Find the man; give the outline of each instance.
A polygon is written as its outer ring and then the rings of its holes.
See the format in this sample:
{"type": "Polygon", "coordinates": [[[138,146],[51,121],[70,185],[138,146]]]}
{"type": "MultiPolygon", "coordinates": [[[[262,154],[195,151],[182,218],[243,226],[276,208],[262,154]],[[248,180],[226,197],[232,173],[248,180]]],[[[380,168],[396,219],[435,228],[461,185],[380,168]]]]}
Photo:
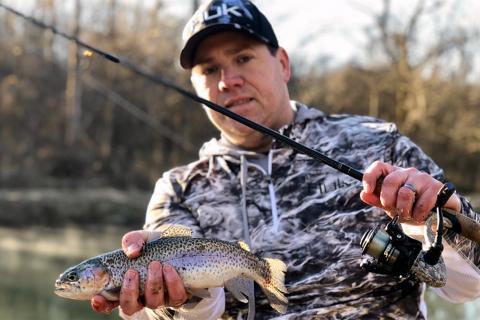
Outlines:
{"type": "MultiPolygon", "coordinates": [[[[412,142],[399,134],[394,125],[369,117],[361,116],[329,115],[290,100],[287,86],[290,76],[290,65],[287,52],[280,46],[269,22],[250,1],[214,0],[202,6],[189,21],[184,32],[185,44],[180,56],[181,66],[191,71],[191,81],[198,95],[223,106],[240,115],[275,130],[350,166],[365,169],[363,185],[331,168],[294,151],[210,109],[205,109],[209,119],[221,131],[221,138],[209,141],[201,148],[199,161],[167,171],[157,184],[147,211],[145,230],[127,233],[122,240],[123,249],[131,257],[138,256],[143,243],[158,236],[158,230],[170,224],[182,224],[192,228],[195,236],[233,240],[242,239],[249,243],[253,252],[283,260],[288,266],[286,277],[289,305],[284,319],[339,318],[383,318],[421,319],[427,316],[422,299],[424,285],[412,278],[400,280],[389,276],[367,273],[358,266],[361,259],[360,238],[365,231],[398,215],[402,222],[422,226],[433,206],[444,179],[441,169],[412,142]],[[380,193],[373,192],[379,179],[383,179],[380,193]]],[[[120,296],[121,315],[126,319],[149,319],[149,310],[164,306],[179,307],[190,298],[174,268],[153,261],[149,267],[144,303],[140,302],[138,276],[134,269],[127,272],[120,296]]],[[[458,236],[448,235],[447,253],[448,283],[439,293],[453,302],[476,298],[480,292],[480,247],[458,236]]],[[[235,301],[220,287],[188,312],[191,319],[216,319],[220,317],[233,319],[246,314],[246,305],[235,301]]],[[[479,220],[464,197],[454,195],[447,202],[446,207],[479,220]]],[[[256,313],[258,320],[280,316],[269,307],[263,295],[257,294],[256,313]]],[[[108,312],[118,305],[96,295],[92,300],[94,310],[108,312]]]]}

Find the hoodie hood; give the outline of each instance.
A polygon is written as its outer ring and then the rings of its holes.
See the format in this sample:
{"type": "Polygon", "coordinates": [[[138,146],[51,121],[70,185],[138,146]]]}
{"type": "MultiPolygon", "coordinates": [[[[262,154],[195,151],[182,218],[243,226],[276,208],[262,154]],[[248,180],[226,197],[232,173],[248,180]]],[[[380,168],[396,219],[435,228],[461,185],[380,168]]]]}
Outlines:
{"type": "MultiPolygon", "coordinates": [[[[227,155],[233,158],[240,158],[241,156],[245,156],[251,158],[258,156],[258,153],[253,151],[244,150],[228,142],[222,134],[220,139],[213,138],[202,146],[199,152],[200,159],[220,155],[227,155]]],[[[295,113],[294,122],[279,129],[280,133],[284,132],[286,128],[290,127],[293,124],[300,124],[304,122],[324,116],[323,112],[317,109],[308,108],[304,105],[295,101],[290,101],[291,106],[295,113]]]]}

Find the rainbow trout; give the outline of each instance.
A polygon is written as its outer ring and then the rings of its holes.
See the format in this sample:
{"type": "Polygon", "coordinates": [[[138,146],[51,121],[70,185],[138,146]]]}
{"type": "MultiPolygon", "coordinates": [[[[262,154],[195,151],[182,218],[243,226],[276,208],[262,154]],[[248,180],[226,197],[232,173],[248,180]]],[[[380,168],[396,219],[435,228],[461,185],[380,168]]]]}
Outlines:
{"type": "Polygon", "coordinates": [[[55,283],[55,294],[65,298],[79,300],[89,300],[95,295],[99,294],[111,301],[119,300],[119,294],[125,272],[132,267],[140,273],[140,293],[143,294],[148,264],[152,261],[159,261],[174,267],[182,279],[186,289],[194,294],[208,288],[225,287],[237,299],[242,302],[247,302],[246,297],[251,297],[254,280],[259,285],[267,297],[272,308],[282,314],[286,312],[288,301],[284,295],[287,291],[284,284],[284,274],[287,266],[280,260],[267,258],[263,259],[251,253],[247,245],[243,242],[231,242],[214,239],[192,238],[190,229],[182,226],[176,226],[165,231],[159,239],[146,243],[140,256],[134,259],[129,259],[121,249],[106,253],[86,260],[68,269],[58,277],[55,283]]]}

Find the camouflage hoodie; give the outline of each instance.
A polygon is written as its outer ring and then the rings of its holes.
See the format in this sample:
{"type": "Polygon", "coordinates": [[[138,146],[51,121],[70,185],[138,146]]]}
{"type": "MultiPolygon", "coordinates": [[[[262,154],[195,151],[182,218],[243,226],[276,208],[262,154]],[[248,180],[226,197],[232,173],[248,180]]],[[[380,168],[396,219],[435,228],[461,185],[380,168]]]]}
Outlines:
{"type": "MultiPolygon", "coordinates": [[[[420,307],[424,286],[411,279],[400,281],[389,276],[370,274],[359,268],[361,257],[360,239],[364,232],[378,224],[386,224],[389,220],[382,210],[365,205],[359,198],[361,183],[323,164],[278,143],[274,143],[267,156],[238,149],[222,140],[212,139],[201,148],[199,160],[186,166],[178,167],[166,172],[158,182],[148,209],[145,228],[154,229],[164,224],[178,223],[191,226],[197,236],[230,240],[245,239],[257,254],[281,259],[289,265],[286,277],[289,302],[287,314],[281,319],[308,319],[312,318],[331,319],[424,319],[420,307]],[[267,165],[258,165],[265,160],[267,165]]],[[[399,133],[394,125],[371,117],[346,115],[327,115],[316,109],[311,109],[292,101],[296,115],[293,123],[280,129],[281,133],[352,167],[363,170],[376,159],[404,167],[416,167],[443,181],[442,170],[414,144],[399,133]]],[[[480,249],[468,241],[452,238],[453,244],[476,265],[480,265],[480,249]]],[[[235,319],[246,312],[246,306],[230,298],[227,292],[226,310],[223,317],[235,319]]],[[[258,293],[256,302],[258,319],[279,317],[269,306],[264,296],[258,293]]],[[[471,206],[462,198],[464,213],[474,217],[471,206]]]]}

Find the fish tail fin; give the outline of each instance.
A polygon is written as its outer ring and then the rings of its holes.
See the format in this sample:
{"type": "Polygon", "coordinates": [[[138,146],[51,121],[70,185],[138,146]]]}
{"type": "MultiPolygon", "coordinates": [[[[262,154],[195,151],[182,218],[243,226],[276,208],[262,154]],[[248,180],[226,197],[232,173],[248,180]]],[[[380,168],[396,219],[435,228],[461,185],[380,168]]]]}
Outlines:
{"type": "Polygon", "coordinates": [[[287,268],[284,262],[280,260],[276,259],[265,258],[264,260],[268,269],[267,273],[265,277],[260,285],[263,291],[267,297],[270,304],[272,308],[282,314],[286,313],[288,302],[288,300],[284,294],[288,292],[285,286],[285,273],[287,268]]]}

